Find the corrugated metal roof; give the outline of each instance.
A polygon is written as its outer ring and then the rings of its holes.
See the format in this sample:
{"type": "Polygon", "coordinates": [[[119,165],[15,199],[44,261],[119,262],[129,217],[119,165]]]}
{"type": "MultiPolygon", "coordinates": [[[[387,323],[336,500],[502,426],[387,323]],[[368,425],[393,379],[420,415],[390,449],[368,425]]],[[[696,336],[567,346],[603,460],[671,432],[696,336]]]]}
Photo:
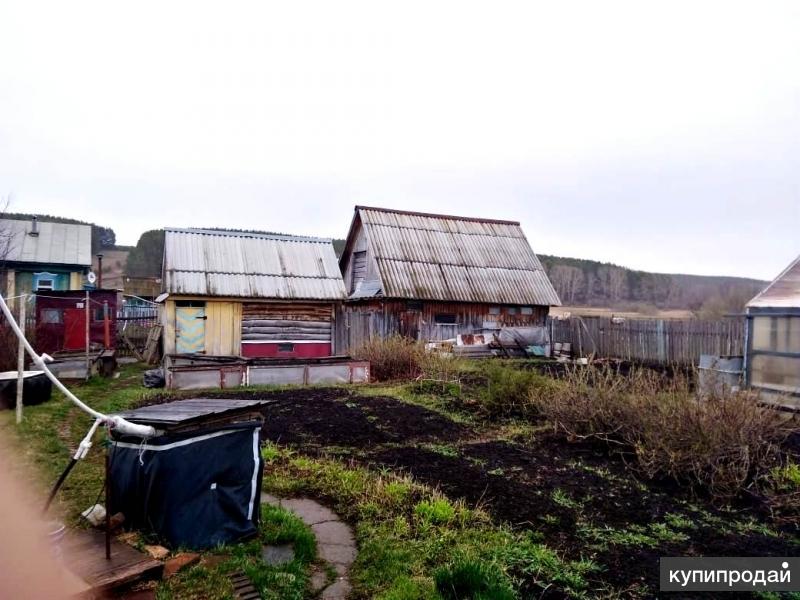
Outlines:
{"type": "MultiPolygon", "coordinates": [[[[0,235],[9,237],[5,261],[18,262],[91,266],[91,227],[86,225],[46,222],[38,221],[38,235],[30,235],[32,228],[32,220],[1,219],[0,224],[0,235]]],[[[5,251],[5,240],[3,244],[5,251]]]]}
{"type": "Polygon", "coordinates": [[[312,299],[329,300],[345,298],[346,293],[331,240],[326,239],[187,229],[167,229],[165,233],[165,281],[166,291],[173,294],[188,295],[238,297],[254,297],[270,299],[312,299]]]}
{"type": "Polygon", "coordinates": [[[560,301],[543,268],[517,222],[445,216],[362,207],[355,207],[366,230],[368,242],[378,265],[385,297],[515,304],[560,305],[560,301]]]}
{"type": "Polygon", "coordinates": [[[747,304],[747,308],[754,307],[764,308],[768,307],[785,308],[791,308],[800,307],[800,255],[798,258],[771,283],[761,292],[747,304]]]}

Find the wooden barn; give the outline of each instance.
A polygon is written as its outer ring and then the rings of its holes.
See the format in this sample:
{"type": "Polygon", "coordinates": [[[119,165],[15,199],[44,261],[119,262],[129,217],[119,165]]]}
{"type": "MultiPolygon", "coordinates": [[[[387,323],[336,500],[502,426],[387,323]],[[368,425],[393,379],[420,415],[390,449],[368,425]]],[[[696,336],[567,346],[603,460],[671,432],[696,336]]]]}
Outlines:
{"type": "Polygon", "coordinates": [[[194,355],[293,358],[327,357],[334,354],[333,323],[335,305],[346,296],[332,243],[327,239],[196,229],[166,229],[164,249],[162,311],[164,354],[169,355],[194,355]]]}
{"type": "Polygon", "coordinates": [[[800,256],[792,264],[761,292],[746,305],[747,324],[745,358],[745,379],[750,387],[760,390],[765,398],[796,409],[800,404],[800,256]]]}
{"type": "Polygon", "coordinates": [[[507,326],[545,326],[550,305],[559,305],[560,301],[542,266],[529,244],[518,222],[439,215],[357,206],[340,263],[348,297],[337,319],[336,346],[344,350],[356,347],[372,337],[399,334],[422,341],[450,340],[458,335],[494,332],[507,326]]]}

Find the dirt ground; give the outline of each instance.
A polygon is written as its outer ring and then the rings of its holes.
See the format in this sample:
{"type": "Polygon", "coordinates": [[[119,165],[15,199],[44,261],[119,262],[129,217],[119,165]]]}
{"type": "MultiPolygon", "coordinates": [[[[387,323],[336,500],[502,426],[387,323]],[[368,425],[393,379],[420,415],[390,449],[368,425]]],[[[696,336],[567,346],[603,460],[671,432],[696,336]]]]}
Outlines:
{"type": "Polygon", "coordinates": [[[568,559],[590,558],[603,568],[591,576],[598,587],[609,584],[619,591],[644,586],[657,590],[659,556],[718,556],[797,555],[800,547],[785,534],[775,535],[747,522],[747,514],[717,510],[706,501],[692,497],[688,491],[669,483],[645,484],[633,478],[619,459],[610,458],[603,448],[586,443],[568,443],[545,431],[525,443],[493,438],[489,428],[465,426],[440,413],[389,397],[362,396],[345,389],[306,389],[263,394],[275,401],[266,408],[265,438],[309,454],[338,453],[374,468],[387,467],[412,474],[419,481],[439,488],[449,496],[485,508],[496,520],[542,533],[544,542],[568,559]],[[639,541],[630,539],[638,534],[647,535],[639,541]]]}

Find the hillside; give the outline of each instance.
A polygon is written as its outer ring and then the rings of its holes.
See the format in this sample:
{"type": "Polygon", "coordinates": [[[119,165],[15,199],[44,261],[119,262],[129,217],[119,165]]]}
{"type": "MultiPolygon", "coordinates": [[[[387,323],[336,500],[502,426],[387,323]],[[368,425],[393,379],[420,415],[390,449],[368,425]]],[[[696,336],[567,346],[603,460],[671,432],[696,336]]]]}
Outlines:
{"type": "MultiPolygon", "coordinates": [[[[658,310],[688,310],[703,316],[714,317],[741,311],[744,304],[765,286],[767,282],[746,278],[656,273],[634,270],[612,264],[590,260],[544,255],[538,255],[564,306],[604,307],[646,313],[658,310]]],[[[113,229],[73,219],[43,215],[36,215],[42,220],[92,225],[93,253],[103,250],[108,259],[104,262],[104,276],[108,277],[108,284],[121,282],[122,270],[126,275],[138,277],[160,276],[164,242],[163,230],[151,230],[143,233],[134,248],[114,247],[115,235],[113,229]]],[[[345,240],[334,238],[333,243],[337,255],[343,251],[345,240]]],[[[29,219],[33,214],[4,214],[4,218],[29,219]]],[[[253,233],[272,233],[266,231],[248,230],[253,233]]]]}
{"type": "MultiPolygon", "coordinates": [[[[753,297],[767,282],[743,278],[649,273],[590,260],[538,255],[564,305],[622,308],[632,308],[645,313],[659,309],[683,309],[711,317],[740,311],[746,301],[753,297]]],[[[144,233],[128,259],[128,275],[160,276],[163,249],[163,231],[153,230],[144,233]]],[[[342,252],[345,240],[336,238],[333,242],[337,255],[342,252]]],[[[258,234],[270,232],[251,231],[258,234]]]]}
{"type": "Polygon", "coordinates": [[[690,310],[698,314],[711,317],[741,311],[745,303],[765,286],[767,282],[746,278],[654,273],[629,269],[615,265],[591,260],[538,255],[563,303],[572,306],[588,306],[626,308],[634,307],[645,313],[650,309],[677,309],[690,310]]]}

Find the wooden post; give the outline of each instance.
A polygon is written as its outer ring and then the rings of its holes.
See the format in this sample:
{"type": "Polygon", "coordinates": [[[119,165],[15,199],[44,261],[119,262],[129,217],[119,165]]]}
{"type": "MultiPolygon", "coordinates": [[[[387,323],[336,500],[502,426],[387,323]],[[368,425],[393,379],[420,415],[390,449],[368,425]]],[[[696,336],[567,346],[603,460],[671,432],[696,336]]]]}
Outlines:
{"type": "MultiPolygon", "coordinates": [[[[16,423],[20,425],[23,415],[23,398],[24,376],[24,355],[25,353],[23,341],[20,339],[18,345],[18,371],[16,395],[16,423]]],[[[20,297],[19,320],[19,324],[24,334],[26,327],[26,296],[20,297]]]]}
{"type": "Polygon", "coordinates": [[[106,349],[111,349],[110,334],[110,330],[109,307],[108,302],[104,301],[103,307],[104,323],[104,344],[106,349]]]}
{"type": "Polygon", "coordinates": [[[91,314],[90,311],[90,299],[89,292],[87,289],[85,297],[85,349],[86,371],[86,381],[90,378],[90,321],[91,314]]]}
{"type": "Polygon", "coordinates": [[[110,459],[109,455],[110,451],[110,446],[107,445],[105,455],[105,506],[106,510],[105,527],[105,552],[107,561],[111,559],[111,511],[110,504],[111,500],[110,481],[110,459]]]}

